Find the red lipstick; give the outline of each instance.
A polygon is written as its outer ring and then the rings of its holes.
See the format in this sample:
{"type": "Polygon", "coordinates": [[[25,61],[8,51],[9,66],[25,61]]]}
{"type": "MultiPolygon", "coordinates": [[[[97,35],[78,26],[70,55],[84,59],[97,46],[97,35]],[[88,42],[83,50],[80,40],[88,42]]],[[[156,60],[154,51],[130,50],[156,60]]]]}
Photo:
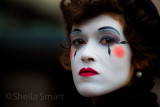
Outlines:
{"type": "Polygon", "coordinates": [[[99,73],[97,71],[89,67],[87,68],[83,68],[79,71],[79,75],[85,77],[97,75],[99,73]]]}

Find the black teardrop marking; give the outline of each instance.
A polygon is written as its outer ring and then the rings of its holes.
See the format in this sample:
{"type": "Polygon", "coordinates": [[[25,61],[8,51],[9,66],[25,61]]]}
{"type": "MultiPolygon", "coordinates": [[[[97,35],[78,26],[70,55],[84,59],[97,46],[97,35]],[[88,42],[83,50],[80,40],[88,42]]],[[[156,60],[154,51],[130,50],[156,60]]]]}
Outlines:
{"type": "Polygon", "coordinates": [[[77,50],[76,50],[74,54],[74,58],[76,56],[77,50]]]}
{"type": "Polygon", "coordinates": [[[110,55],[111,54],[111,50],[109,46],[108,47],[108,54],[110,55]]]}

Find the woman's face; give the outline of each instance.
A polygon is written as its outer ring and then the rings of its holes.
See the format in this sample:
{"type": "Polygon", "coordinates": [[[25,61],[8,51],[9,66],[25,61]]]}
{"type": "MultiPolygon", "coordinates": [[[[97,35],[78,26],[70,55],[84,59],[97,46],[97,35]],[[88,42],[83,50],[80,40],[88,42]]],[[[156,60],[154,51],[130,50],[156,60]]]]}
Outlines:
{"type": "Polygon", "coordinates": [[[132,76],[131,57],[131,53],[129,44],[127,42],[123,33],[123,28],[121,24],[120,24],[118,20],[113,19],[111,15],[104,14],[87,21],[84,23],[80,25],[74,25],[72,26],[72,30],[70,35],[71,39],[71,43],[72,43],[70,55],[73,78],[76,87],[78,91],[81,95],[90,97],[91,96],[98,96],[103,95],[118,89],[127,85],[130,81],[132,76]]]}

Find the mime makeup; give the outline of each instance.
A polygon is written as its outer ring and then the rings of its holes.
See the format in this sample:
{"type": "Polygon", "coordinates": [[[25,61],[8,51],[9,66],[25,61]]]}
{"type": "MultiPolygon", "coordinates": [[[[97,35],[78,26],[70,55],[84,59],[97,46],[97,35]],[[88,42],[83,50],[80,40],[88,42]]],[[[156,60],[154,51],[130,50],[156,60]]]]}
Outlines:
{"type": "Polygon", "coordinates": [[[74,59],[77,53],[77,49],[74,54],[74,59]]]}
{"type": "MultiPolygon", "coordinates": [[[[124,55],[124,50],[120,45],[118,48],[118,45],[115,49],[114,47],[114,55],[120,58],[122,58],[124,55]]],[[[108,44],[108,54],[110,55],[111,54],[111,50],[108,44]]],[[[117,44],[126,44],[128,42],[125,41],[123,41],[119,43],[117,44]]]]}
{"type": "Polygon", "coordinates": [[[71,51],[71,55],[74,60],[72,58],[71,62],[71,66],[74,83],[78,92],[82,95],[87,97],[94,96],[98,96],[106,94],[123,87],[128,84],[131,78],[132,72],[130,72],[131,62],[131,55],[130,46],[129,44],[125,45],[127,42],[123,32],[123,28],[120,23],[109,15],[104,14],[96,17],[90,20],[88,20],[82,24],[78,25],[74,25],[72,26],[72,30],[70,35],[71,39],[71,48],[73,48],[73,51],[71,51]],[[97,73],[94,71],[98,71],[98,75],[94,75],[97,73]],[[87,69],[91,68],[95,70],[87,69]],[[86,61],[83,60],[84,57],[86,61]]]}
{"type": "Polygon", "coordinates": [[[111,50],[108,44],[108,54],[110,55],[111,54],[111,50]]]}
{"type": "Polygon", "coordinates": [[[122,41],[118,44],[126,44],[128,42],[124,41],[122,41]]]}
{"type": "Polygon", "coordinates": [[[74,52],[74,50],[75,49],[71,48],[70,53],[70,58],[72,61],[73,54],[73,52],[74,54],[74,59],[76,55],[77,54],[77,50],[76,49],[75,53],[74,52]]]}
{"type": "Polygon", "coordinates": [[[111,51],[110,46],[113,44],[117,43],[121,40],[119,38],[120,34],[116,29],[110,26],[106,26],[99,28],[98,31],[101,32],[102,35],[106,35],[102,38],[101,43],[104,45],[108,45],[108,53],[110,57],[111,51]]]}
{"type": "Polygon", "coordinates": [[[70,53],[70,60],[72,60],[73,52],[74,51],[73,48],[71,48],[70,53]]]}
{"type": "Polygon", "coordinates": [[[125,54],[124,50],[122,46],[116,46],[115,48],[114,46],[113,53],[114,55],[119,58],[123,58],[125,54]]]}
{"type": "Polygon", "coordinates": [[[110,31],[118,34],[119,35],[121,34],[114,28],[110,26],[105,26],[100,28],[99,27],[98,31],[110,31]]]}

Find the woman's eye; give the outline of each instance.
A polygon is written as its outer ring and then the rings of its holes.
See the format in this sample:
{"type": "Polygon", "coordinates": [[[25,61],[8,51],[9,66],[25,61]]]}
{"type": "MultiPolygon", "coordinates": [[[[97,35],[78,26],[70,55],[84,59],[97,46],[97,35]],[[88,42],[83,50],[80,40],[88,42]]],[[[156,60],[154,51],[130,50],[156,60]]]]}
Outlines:
{"type": "Polygon", "coordinates": [[[99,43],[103,44],[104,45],[110,45],[116,42],[115,41],[113,38],[103,38],[99,43]]]}
{"type": "Polygon", "coordinates": [[[75,40],[71,43],[75,46],[80,46],[84,44],[86,44],[86,42],[82,39],[77,39],[75,40]]]}

